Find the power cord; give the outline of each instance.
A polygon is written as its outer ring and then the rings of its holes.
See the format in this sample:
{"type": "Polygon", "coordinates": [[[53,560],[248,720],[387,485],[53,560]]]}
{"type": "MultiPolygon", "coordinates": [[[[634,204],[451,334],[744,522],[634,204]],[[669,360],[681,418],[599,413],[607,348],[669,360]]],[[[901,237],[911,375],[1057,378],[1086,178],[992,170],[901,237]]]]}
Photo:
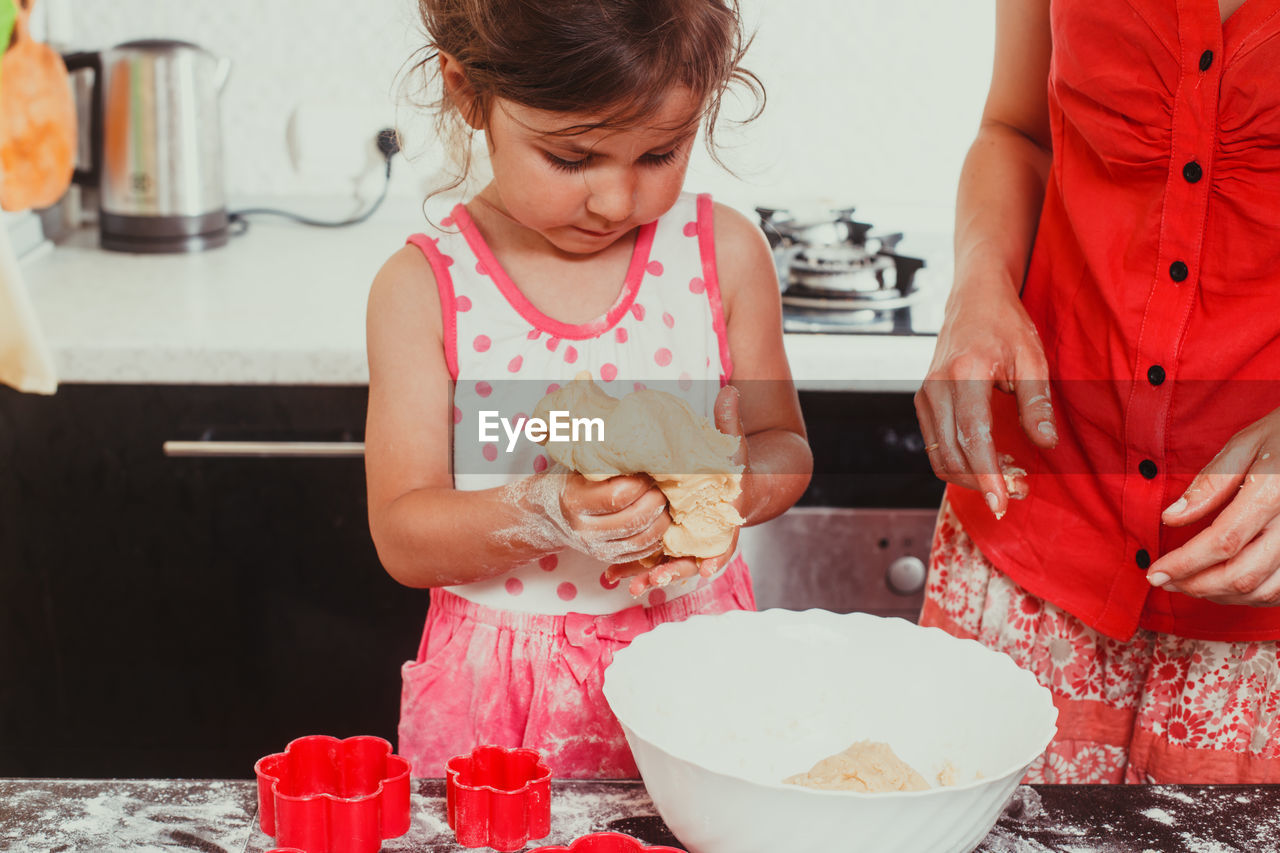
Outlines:
{"type": "Polygon", "coordinates": [[[268,215],[282,217],[307,226],[333,228],[344,227],[361,223],[370,218],[379,208],[386,198],[390,183],[392,159],[401,149],[398,135],[394,129],[384,128],[377,135],[376,144],[385,161],[385,178],[379,195],[369,208],[357,215],[343,220],[320,220],[286,210],[271,208],[250,208],[230,212],[228,217],[232,235],[239,235],[248,231],[250,216],[268,215]]]}

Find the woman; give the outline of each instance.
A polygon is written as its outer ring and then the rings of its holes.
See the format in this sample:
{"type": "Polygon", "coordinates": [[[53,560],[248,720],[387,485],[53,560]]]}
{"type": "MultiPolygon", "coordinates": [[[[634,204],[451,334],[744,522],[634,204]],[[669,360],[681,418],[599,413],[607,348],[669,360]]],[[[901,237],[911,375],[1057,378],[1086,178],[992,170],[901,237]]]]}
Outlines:
{"type": "Polygon", "coordinates": [[[1028,776],[1032,782],[1280,782],[1280,430],[1280,68],[1280,0],[1126,0],[998,0],[995,67],[981,128],[964,165],[958,199],[955,282],[930,372],[915,401],[932,466],[949,485],[940,516],[922,621],[1007,652],[1051,689],[1060,710],[1058,737],[1028,776]]]}

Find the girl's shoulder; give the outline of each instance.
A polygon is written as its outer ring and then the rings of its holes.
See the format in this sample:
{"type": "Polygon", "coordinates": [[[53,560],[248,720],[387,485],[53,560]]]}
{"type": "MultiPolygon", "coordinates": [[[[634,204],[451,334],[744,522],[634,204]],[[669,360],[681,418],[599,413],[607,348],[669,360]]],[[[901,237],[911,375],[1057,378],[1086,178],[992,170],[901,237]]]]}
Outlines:
{"type": "Polygon", "coordinates": [[[712,205],[716,243],[718,251],[722,245],[738,250],[757,250],[761,248],[768,252],[768,243],[763,231],[746,215],[731,206],[713,200],[712,205]]]}
{"type": "Polygon", "coordinates": [[[748,217],[734,208],[719,202],[713,202],[713,212],[716,264],[720,288],[726,311],[730,312],[735,301],[743,294],[764,298],[777,298],[778,286],[773,255],[763,231],[748,217]]]}
{"type": "Polygon", "coordinates": [[[408,243],[391,255],[376,274],[370,288],[366,315],[368,336],[420,334],[424,331],[432,331],[437,339],[440,335],[442,310],[432,264],[416,238],[425,235],[415,235],[415,242],[408,243]]]}
{"type": "Polygon", "coordinates": [[[713,222],[715,240],[717,247],[723,242],[732,244],[734,248],[748,248],[752,242],[762,241],[767,250],[767,244],[763,231],[745,214],[735,208],[716,200],[708,193],[695,193],[686,191],[681,194],[677,203],[667,215],[679,214],[681,221],[686,221],[686,213],[692,213],[694,217],[701,221],[709,217],[713,222]]]}

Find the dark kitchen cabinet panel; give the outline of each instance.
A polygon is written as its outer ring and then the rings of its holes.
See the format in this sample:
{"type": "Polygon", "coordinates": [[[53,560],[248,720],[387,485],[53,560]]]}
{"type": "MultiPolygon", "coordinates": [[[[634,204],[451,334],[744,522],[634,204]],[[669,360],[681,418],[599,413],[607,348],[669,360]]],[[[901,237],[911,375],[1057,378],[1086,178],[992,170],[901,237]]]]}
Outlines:
{"type": "Polygon", "coordinates": [[[48,399],[0,389],[0,776],[139,777],[248,777],[254,760],[304,733],[375,734],[394,740],[401,663],[415,654],[428,593],[399,586],[382,571],[368,533],[363,463],[360,458],[169,458],[161,452],[166,439],[362,440],[366,388],[68,385],[48,399]]]}
{"type": "Polygon", "coordinates": [[[915,412],[912,394],[896,392],[801,391],[799,397],[814,458],[813,480],[799,502],[803,506],[857,508],[912,508],[937,510],[945,487],[932,472],[915,412]]]}

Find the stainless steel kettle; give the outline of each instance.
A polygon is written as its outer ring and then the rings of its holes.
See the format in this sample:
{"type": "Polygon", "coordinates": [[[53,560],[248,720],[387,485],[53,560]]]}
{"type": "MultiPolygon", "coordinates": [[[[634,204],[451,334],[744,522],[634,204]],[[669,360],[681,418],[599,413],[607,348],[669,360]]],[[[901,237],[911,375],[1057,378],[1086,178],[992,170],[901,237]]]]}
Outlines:
{"type": "Polygon", "coordinates": [[[186,252],[224,245],[228,237],[219,97],[230,70],[230,60],[217,58],[195,44],[176,40],[150,39],[128,42],[100,52],[75,53],[63,57],[69,71],[93,70],[89,124],[91,159],[89,168],[76,171],[76,182],[99,187],[99,222],[101,245],[106,249],[135,252],[186,252]]]}

